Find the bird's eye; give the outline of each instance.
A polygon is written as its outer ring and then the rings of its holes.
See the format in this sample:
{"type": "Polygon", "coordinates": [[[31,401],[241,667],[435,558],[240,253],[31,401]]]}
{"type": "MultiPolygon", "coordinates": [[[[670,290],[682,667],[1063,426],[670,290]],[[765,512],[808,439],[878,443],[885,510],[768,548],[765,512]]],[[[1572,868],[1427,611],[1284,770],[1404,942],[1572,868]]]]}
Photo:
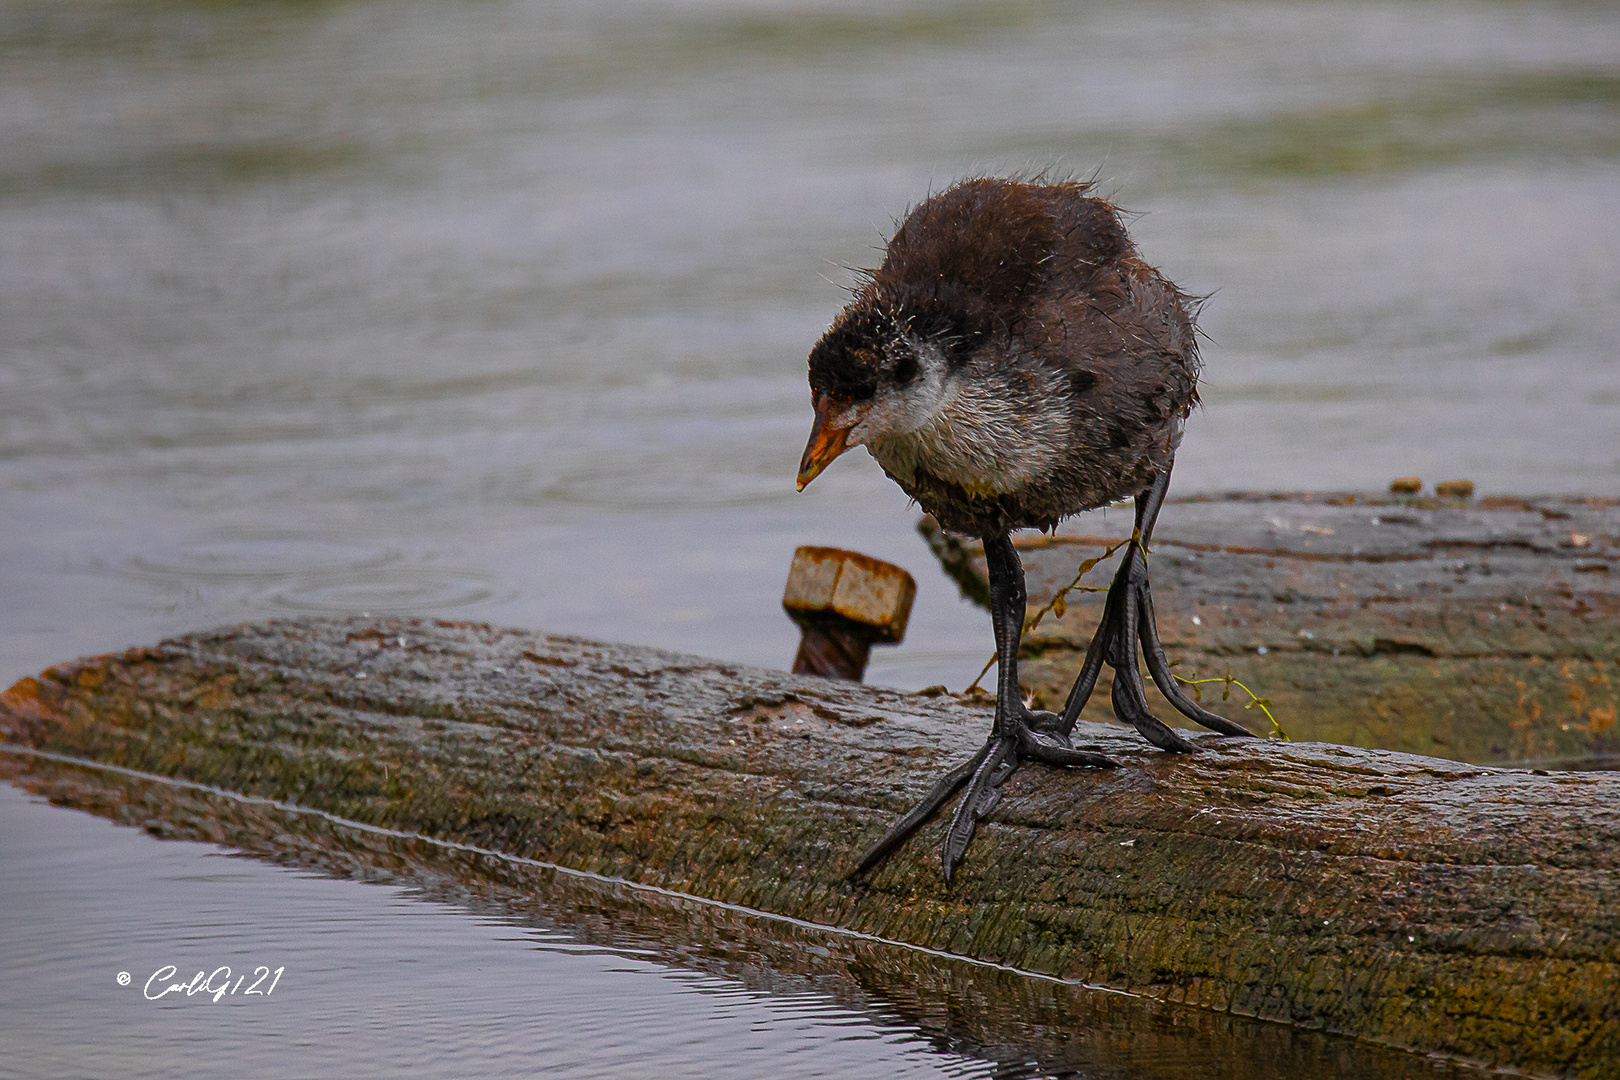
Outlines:
{"type": "Polygon", "coordinates": [[[892,374],[896,383],[903,386],[908,384],[915,379],[919,371],[919,364],[915,357],[908,354],[900,357],[893,363],[892,374]]]}

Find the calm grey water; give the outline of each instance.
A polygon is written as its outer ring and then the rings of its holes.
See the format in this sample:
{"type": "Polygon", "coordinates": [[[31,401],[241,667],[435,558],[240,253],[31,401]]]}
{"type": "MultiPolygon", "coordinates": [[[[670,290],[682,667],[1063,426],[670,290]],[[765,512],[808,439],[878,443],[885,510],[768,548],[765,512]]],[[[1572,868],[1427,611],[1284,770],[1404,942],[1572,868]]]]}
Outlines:
{"type": "Polygon", "coordinates": [[[634,950],[592,946],[561,930],[519,925],[390,888],[328,879],[239,859],[212,845],[162,841],[38,801],[0,784],[6,830],[0,834],[0,905],[30,915],[1,923],[0,1033],[6,1046],[0,1076],[42,1080],[47,1077],[595,1077],[736,1078],[989,1076],[988,1063],[934,1047],[907,1025],[850,1009],[811,991],[771,994],[714,976],[670,967],[634,950]],[[203,970],[221,995],[172,991],[203,970]]]}
{"type": "Polygon", "coordinates": [[[893,4],[694,0],[682,3],[0,1],[0,684],[65,658],[224,622],[309,611],[402,612],[479,618],[783,666],[796,639],[777,602],[794,545],[849,545],[911,568],[921,585],[908,642],[876,658],[871,679],[903,686],[968,683],[989,650],[984,616],[958,599],[913,531],[915,511],[865,456],[849,455],[800,496],[792,480],[809,421],[803,357],[896,217],[927,192],[973,172],[1050,169],[1089,177],[1133,212],[1143,253],[1207,304],[1205,409],[1194,417],[1177,464],[1177,488],[1382,488],[1393,475],[1474,479],[1483,493],[1620,492],[1620,11],[1605,3],[1170,2],[893,4]]]}

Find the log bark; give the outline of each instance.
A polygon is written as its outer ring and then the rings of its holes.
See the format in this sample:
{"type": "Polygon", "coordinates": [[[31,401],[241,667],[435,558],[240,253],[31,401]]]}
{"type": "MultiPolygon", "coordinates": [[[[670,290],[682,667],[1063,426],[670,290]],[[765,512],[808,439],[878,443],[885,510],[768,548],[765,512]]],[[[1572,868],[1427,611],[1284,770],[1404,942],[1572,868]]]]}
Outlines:
{"type": "MultiPolygon", "coordinates": [[[[1229,674],[1271,703],[1290,737],[1427,754],[1462,761],[1568,768],[1620,768],[1620,499],[1583,497],[1451,499],[1281,492],[1171,499],[1162,512],[1148,561],[1162,640],[1183,677],[1208,679],[1229,674]]],[[[1024,641],[1023,682],[1040,702],[1051,708],[1065,700],[1100,614],[1102,593],[1068,593],[1065,614],[1047,613],[1024,641]]],[[[1130,511],[1085,515],[1056,536],[1029,535],[1015,541],[1026,568],[1031,616],[1073,579],[1077,566],[1130,534],[1130,511]]],[[[968,596],[982,599],[986,585],[981,545],[949,538],[926,520],[921,530],[968,596]]],[[[1270,725],[1242,691],[1209,681],[1200,687],[1205,704],[1263,733],[1270,725]]],[[[1109,720],[1107,671],[1083,717],[1109,720]]],[[[1088,573],[1084,585],[1107,586],[1113,560],[1088,573]]],[[[1169,723],[1187,723],[1157,696],[1154,710],[1169,723]]]]}
{"type": "MultiPolygon", "coordinates": [[[[1612,1077],[1620,1050],[1620,776],[1507,770],[1342,746],[1201,736],[1197,755],[1163,755],[1120,726],[1083,723],[1078,740],[1120,760],[1118,770],[1022,769],[983,828],[953,887],[939,880],[937,822],[865,882],[843,880],[862,850],[944,770],[974,751],[989,723],[980,703],[735,666],[668,653],[472,624],[391,618],[273,622],[209,632],[56,668],[0,694],[0,725],[11,744],[317,809],[342,819],[634,882],[807,922],[1227,1014],[1273,1020],[1542,1075],[1612,1077]]],[[[476,851],[465,858],[468,876],[505,873],[476,851]]]]}

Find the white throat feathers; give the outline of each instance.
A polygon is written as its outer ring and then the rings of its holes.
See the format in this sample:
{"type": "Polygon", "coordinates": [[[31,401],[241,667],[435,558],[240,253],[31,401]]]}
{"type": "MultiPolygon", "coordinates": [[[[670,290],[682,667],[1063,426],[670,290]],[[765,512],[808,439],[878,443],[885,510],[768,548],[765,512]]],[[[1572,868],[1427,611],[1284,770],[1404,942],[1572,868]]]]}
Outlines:
{"type": "Polygon", "coordinates": [[[977,496],[1008,494],[1048,477],[1066,455],[1071,434],[1062,374],[1034,361],[995,369],[967,367],[951,371],[943,349],[935,343],[907,341],[919,363],[918,375],[907,385],[882,387],[850,429],[849,443],[865,445],[887,474],[909,485],[921,470],[977,496]]]}

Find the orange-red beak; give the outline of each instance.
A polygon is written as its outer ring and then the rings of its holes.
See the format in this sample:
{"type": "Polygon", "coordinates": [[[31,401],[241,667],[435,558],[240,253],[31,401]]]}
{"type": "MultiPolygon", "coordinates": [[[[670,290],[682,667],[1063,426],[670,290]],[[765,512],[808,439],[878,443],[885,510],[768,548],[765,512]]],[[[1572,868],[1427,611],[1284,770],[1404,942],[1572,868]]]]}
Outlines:
{"type": "Polygon", "coordinates": [[[830,419],[835,414],[842,413],[847,404],[827,394],[817,393],[812,395],[815,414],[813,427],[802,459],[797,479],[797,488],[801,491],[835,459],[847,449],[848,426],[834,427],[830,419]]]}

